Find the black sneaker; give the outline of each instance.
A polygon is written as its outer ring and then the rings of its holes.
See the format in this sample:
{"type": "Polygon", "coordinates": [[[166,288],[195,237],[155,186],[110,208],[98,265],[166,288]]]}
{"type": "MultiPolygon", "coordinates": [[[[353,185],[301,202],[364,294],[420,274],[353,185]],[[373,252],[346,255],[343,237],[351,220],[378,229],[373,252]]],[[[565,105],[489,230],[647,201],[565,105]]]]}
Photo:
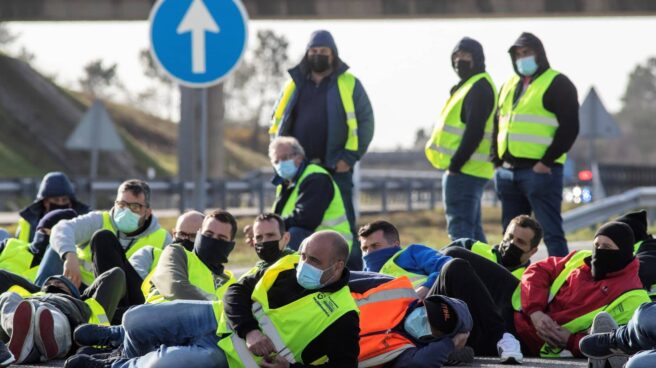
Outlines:
{"type": "Polygon", "coordinates": [[[64,368],[110,368],[114,360],[115,359],[100,359],[87,355],[74,355],[66,360],[64,364],[64,368]]]}
{"type": "Polygon", "coordinates": [[[582,353],[589,358],[598,359],[604,359],[616,356],[627,356],[632,355],[631,349],[619,343],[615,337],[614,331],[609,333],[600,333],[589,335],[580,340],[579,347],[582,353]]]}
{"type": "Polygon", "coordinates": [[[91,324],[83,324],[76,328],[74,332],[74,339],[77,344],[81,346],[95,346],[115,348],[119,347],[123,342],[124,334],[124,330],[122,326],[107,326],[91,324]]]}
{"type": "Polygon", "coordinates": [[[16,361],[15,357],[14,356],[8,348],[6,344],[0,341],[0,367],[3,367],[1,368],[7,367],[11,364],[16,361]]]}
{"type": "Polygon", "coordinates": [[[115,348],[107,347],[83,346],[81,347],[76,350],[75,355],[88,355],[95,356],[100,354],[104,354],[111,353],[114,349],[115,348]]]}

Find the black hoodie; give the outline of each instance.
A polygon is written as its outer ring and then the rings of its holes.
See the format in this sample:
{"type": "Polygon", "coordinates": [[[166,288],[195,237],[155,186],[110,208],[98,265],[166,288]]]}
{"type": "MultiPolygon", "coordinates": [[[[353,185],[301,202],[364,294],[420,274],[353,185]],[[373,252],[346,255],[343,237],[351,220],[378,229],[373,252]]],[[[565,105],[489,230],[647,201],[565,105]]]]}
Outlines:
{"type": "MultiPolygon", "coordinates": [[[[486,79],[481,79],[474,84],[463,101],[463,106],[461,112],[461,121],[465,124],[465,128],[460,145],[452,157],[448,170],[451,172],[458,173],[462,167],[470,158],[480,143],[484,136],[485,124],[487,119],[494,109],[495,101],[494,91],[486,79]]],[[[482,46],[479,42],[465,36],[456,46],[453,51],[451,56],[453,61],[453,54],[459,51],[465,51],[471,53],[473,57],[473,65],[471,73],[464,78],[455,86],[451,90],[451,95],[473,75],[485,72],[485,59],[482,46]]],[[[452,65],[455,69],[453,62],[452,65]]]]}
{"type": "MultiPolygon", "coordinates": [[[[545,109],[555,114],[559,125],[555,133],[553,141],[542,158],[538,160],[514,157],[507,150],[503,157],[498,157],[497,147],[498,123],[498,114],[495,118],[491,151],[491,157],[496,166],[500,166],[504,162],[515,168],[526,168],[531,167],[539,161],[550,167],[557,165],[554,161],[563,154],[569,151],[575,141],[579,131],[579,107],[577,91],[573,83],[564,74],[559,74],[554,79],[542,98],[545,109]]],[[[531,82],[539,76],[550,67],[542,42],[533,34],[525,32],[521,34],[509,50],[514,71],[519,75],[515,63],[514,51],[518,47],[528,47],[536,51],[536,61],[538,65],[538,70],[531,78],[531,82]]],[[[515,91],[513,102],[517,101],[523,89],[518,87],[515,91]]]]}

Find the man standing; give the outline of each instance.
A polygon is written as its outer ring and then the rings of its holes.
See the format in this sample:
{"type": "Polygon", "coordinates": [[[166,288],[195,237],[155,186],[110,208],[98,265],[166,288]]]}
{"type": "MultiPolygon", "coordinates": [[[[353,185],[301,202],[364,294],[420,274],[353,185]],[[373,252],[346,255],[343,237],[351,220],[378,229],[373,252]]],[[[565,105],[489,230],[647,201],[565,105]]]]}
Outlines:
{"type": "Polygon", "coordinates": [[[346,239],[351,250],[353,237],[340,191],[330,174],[321,166],[308,162],[303,148],[294,137],[279,137],[272,141],[269,148],[269,156],[276,173],[272,183],[277,186],[277,195],[273,207],[275,213],[281,216],[291,236],[289,247],[296,251],[303,240],[316,231],[328,229],[336,231],[346,239]]]}
{"type": "Polygon", "coordinates": [[[572,146],[579,132],[578,100],[576,87],[566,76],[550,68],[543,45],[537,37],[530,33],[523,33],[509,50],[514,69],[517,74],[504,84],[499,94],[498,119],[494,125],[491,158],[498,168],[495,174],[495,182],[497,193],[502,203],[502,227],[506,228],[511,219],[521,214],[533,214],[545,230],[544,240],[550,256],[566,256],[568,249],[562,225],[561,208],[563,184],[563,167],[567,152],[572,146]]]}
{"type": "Polygon", "coordinates": [[[492,178],[494,170],[493,164],[489,162],[490,142],[496,98],[496,89],[491,77],[485,70],[485,60],[482,45],[475,40],[465,37],[456,45],[451,56],[452,66],[460,78],[460,82],[451,89],[451,95],[442,110],[438,123],[426,145],[425,152],[427,159],[437,168],[444,171],[442,178],[442,189],[449,237],[453,240],[461,238],[472,238],[482,242],[487,242],[481,223],[481,199],[485,185],[492,178]]]}
{"type": "MultiPolygon", "coordinates": [[[[373,111],[368,97],[360,81],[348,71],[349,66],[340,59],[334,39],[328,31],[320,30],[312,34],[302,61],[295,67],[289,70],[291,78],[284,87],[274,109],[272,124],[269,132],[273,139],[278,136],[292,136],[296,138],[307,153],[308,161],[319,164],[331,172],[344,200],[352,233],[355,234],[355,218],[352,200],[352,178],[354,166],[366,152],[374,132],[374,120],[373,111]]],[[[351,254],[350,265],[361,265],[360,254],[357,250],[351,254]]]]}

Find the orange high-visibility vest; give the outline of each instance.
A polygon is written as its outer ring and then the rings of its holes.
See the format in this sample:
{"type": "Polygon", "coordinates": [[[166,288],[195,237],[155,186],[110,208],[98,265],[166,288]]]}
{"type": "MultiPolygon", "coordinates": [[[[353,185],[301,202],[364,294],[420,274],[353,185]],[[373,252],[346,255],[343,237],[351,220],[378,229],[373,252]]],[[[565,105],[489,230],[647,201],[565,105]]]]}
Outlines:
{"type": "Polygon", "coordinates": [[[411,340],[392,329],[403,321],[411,303],[417,300],[417,295],[408,277],[403,276],[385,283],[362,294],[353,292],[351,293],[360,311],[360,351],[358,359],[359,368],[380,366],[395,359],[404,351],[415,346],[411,340]]]}

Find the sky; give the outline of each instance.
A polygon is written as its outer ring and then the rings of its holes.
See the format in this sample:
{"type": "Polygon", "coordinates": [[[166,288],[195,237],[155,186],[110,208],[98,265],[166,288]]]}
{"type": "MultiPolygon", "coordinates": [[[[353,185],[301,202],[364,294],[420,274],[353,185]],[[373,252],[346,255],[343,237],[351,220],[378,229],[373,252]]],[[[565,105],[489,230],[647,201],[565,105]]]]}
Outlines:
{"type": "MultiPolygon", "coordinates": [[[[649,57],[656,56],[656,43],[652,41],[656,30],[656,17],[614,17],[609,18],[559,18],[423,20],[345,21],[249,21],[249,30],[251,41],[258,30],[269,29],[286,37],[290,41],[289,55],[293,61],[300,60],[311,32],[317,29],[326,29],[332,32],[342,58],[364,85],[374,108],[376,129],[371,149],[382,150],[411,146],[418,128],[432,129],[451,88],[459,80],[449,64],[453,47],[464,36],[472,37],[483,44],[487,68],[498,87],[512,75],[513,71],[507,50],[522,31],[532,32],[542,40],[552,67],[568,76],[578,88],[580,103],[594,85],[610,113],[619,111],[630,72],[649,57]]],[[[38,23],[9,23],[10,29],[20,35],[13,49],[23,46],[36,55],[35,64],[37,69],[49,75],[55,75],[58,82],[68,86],[76,86],[85,64],[100,57],[107,64],[118,63],[119,79],[135,95],[153,85],[144,75],[138,56],[139,50],[149,47],[148,22],[42,22],[38,23]]]]}

